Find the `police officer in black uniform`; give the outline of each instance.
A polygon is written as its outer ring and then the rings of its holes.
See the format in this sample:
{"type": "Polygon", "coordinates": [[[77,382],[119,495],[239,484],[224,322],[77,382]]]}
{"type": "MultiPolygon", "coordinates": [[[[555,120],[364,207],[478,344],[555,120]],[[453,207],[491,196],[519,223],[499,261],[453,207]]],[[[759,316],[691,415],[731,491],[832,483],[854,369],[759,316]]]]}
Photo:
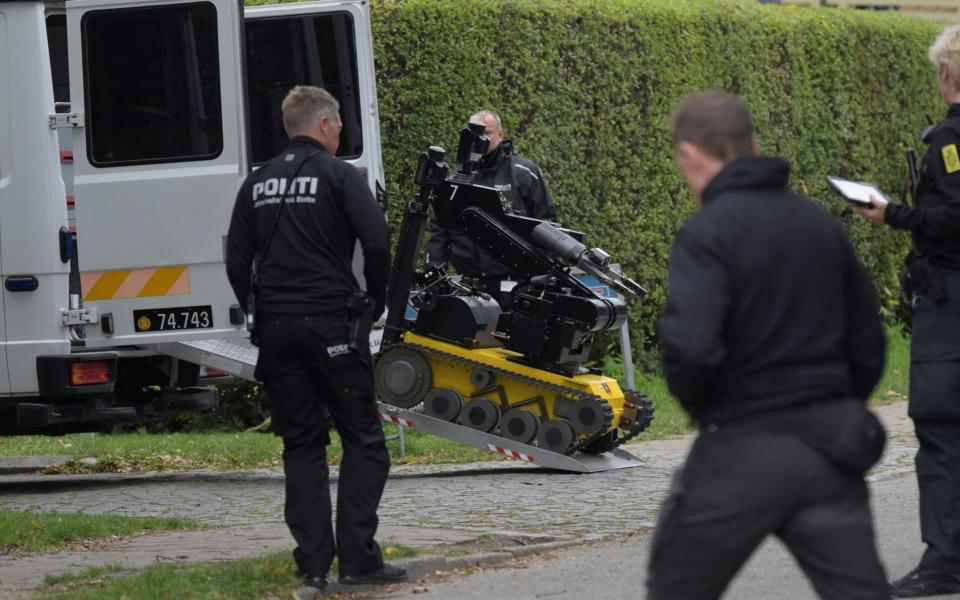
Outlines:
{"type": "MultiPolygon", "coordinates": [[[[482,110],[470,117],[470,122],[483,122],[489,143],[487,152],[480,161],[479,170],[474,180],[476,184],[492,187],[500,191],[510,203],[513,213],[543,220],[555,221],[557,216],[556,209],[539,167],[531,161],[514,155],[512,141],[504,139],[505,135],[499,116],[492,111],[482,110]]],[[[510,269],[498,261],[481,248],[463,231],[443,228],[432,218],[430,224],[430,235],[426,251],[428,265],[452,265],[461,275],[474,279],[478,288],[500,301],[504,300],[501,294],[501,281],[511,279],[510,269]]]]}
{"type": "Polygon", "coordinates": [[[881,423],[864,405],[883,370],[884,340],[875,293],[842,225],[814,202],[788,189],[789,164],[778,158],[758,156],[749,112],[736,96],[720,92],[707,92],[686,98],[673,117],[673,141],[678,167],[703,208],[678,231],[670,257],[668,301],[658,325],[668,386],[701,430],[662,510],[653,541],[648,582],[649,599],[716,599],[766,535],[775,534],[788,546],[821,597],[840,600],[888,598],[886,578],[877,553],[864,473],[881,455],[885,438],[881,423]]]}
{"type": "Polygon", "coordinates": [[[914,308],[912,325],[909,415],[914,421],[919,447],[916,457],[916,469],[920,494],[920,520],[922,539],[927,546],[917,568],[891,584],[891,592],[896,598],[960,593],[960,155],[960,26],[951,26],[939,36],[929,50],[929,57],[938,70],[940,97],[949,106],[945,119],[923,134],[923,142],[928,144],[914,196],[915,206],[889,204],[883,198],[871,198],[872,206],[856,209],[872,222],[910,231],[913,242],[903,281],[914,308]]]}
{"type": "Polygon", "coordinates": [[[285,519],[296,542],[294,558],[308,585],[322,589],[335,554],[339,556],[340,583],[386,583],[406,580],[406,571],[384,563],[374,537],[378,524],[377,509],[389,470],[389,457],[375,402],[367,332],[358,332],[350,326],[384,309],[389,260],[389,233],[386,220],[356,168],[336,157],[341,127],[338,102],[324,89],[299,85],[291,90],[282,104],[283,122],[291,143],[282,152],[247,178],[238,192],[228,234],[227,275],[244,310],[255,312],[260,351],[258,370],[268,396],[275,434],[283,437],[286,484],[285,519]],[[327,464],[328,418],[334,422],[343,446],[338,490],[336,536],[332,527],[327,464]],[[363,249],[366,295],[361,292],[350,265],[357,239],[363,249]],[[251,289],[251,264],[256,261],[255,308],[247,304],[251,289]]]}

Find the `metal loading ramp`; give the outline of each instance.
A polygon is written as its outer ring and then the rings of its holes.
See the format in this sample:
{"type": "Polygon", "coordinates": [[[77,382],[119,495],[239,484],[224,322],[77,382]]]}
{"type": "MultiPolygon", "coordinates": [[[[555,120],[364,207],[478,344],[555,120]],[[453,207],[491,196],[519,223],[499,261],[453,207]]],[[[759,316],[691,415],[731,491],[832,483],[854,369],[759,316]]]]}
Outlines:
{"type": "Polygon", "coordinates": [[[615,449],[609,452],[595,455],[580,453],[566,455],[541,449],[535,446],[521,443],[496,435],[484,432],[408,410],[404,410],[378,401],[381,419],[395,424],[453,440],[546,468],[573,472],[588,473],[639,466],[643,464],[640,460],[622,449],[615,449]]]}
{"type": "Polygon", "coordinates": [[[254,372],[258,356],[258,349],[250,344],[248,340],[238,338],[233,340],[223,339],[216,339],[163,343],[151,346],[151,348],[163,354],[204,366],[218,369],[240,378],[250,381],[255,381],[254,372]]]}
{"type": "MultiPolygon", "coordinates": [[[[378,402],[381,420],[403,427],[414,429],[507,456],[511,458],[550,469],[582,473],[592,473],[641,466],[644,462],[620,448],[601,454],[578,453],[567,455],[557,453],[419,413],[378,402]]],[[[148,346],[153,350],[183,360],[220,370],[249,381],[255,381],[254,372],[259,351],[245,339],[213,339],[164,343],[148,346]]]]}

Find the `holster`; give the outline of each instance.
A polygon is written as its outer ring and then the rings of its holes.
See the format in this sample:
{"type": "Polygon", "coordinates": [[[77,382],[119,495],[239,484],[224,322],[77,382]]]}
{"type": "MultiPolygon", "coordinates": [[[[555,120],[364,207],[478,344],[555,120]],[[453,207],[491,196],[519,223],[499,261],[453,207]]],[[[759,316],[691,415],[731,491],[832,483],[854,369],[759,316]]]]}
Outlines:
{"type": "Polygon", "coordinates": [[[918,295],[925,297],[935,303],[940,303],[947,299],[948,295],[943,274],[939,266],[933,263],[930,257],[911,254],[907,259],[906,269],[901,277],[901,287],[908,298],[913,298],[918,295]]]}
{"type": "Polygon", "coordinates": [[[369,353],[369,339],[374,319],[374,305],[372,300],[365,292],[359,292],[351,296],[348,305],[348,323],[349,327],[348,340],[348,349],[366,357],[369,353]]]}
{"type": "Polygon", "coordinates": [[[255,277],[251,276],[250,290],[247,297],[247,305],[245,317],[246,327],[249,334],[250,343],[254,346],[259,346],[259,341],[256,328],[257,281],[255,277]]]}
{"type": "Polygon", "coordinates": [[[886,432],[878,417],[868,409],[863,401],[858,399],[846,399],[819,404],[815,413],[820,417],[819,423],[811,423],[811,428],[801,433],[801,437],[811,446],[820,452],[838,468],[853,475],[863,475],[881,458],[886,442],[886,432]]]}
{"type": "Polygon", "coordinates": [[[818,452],[843,472],[862,477],[881,457],[886,443],[886,432],[879,418],[867,408],[864,401],[856,398],[840,398],[816,403],[786,412],[775,412],[756,419],[755,426],[761,430],[795,435],[807,445],[818,452]]]}

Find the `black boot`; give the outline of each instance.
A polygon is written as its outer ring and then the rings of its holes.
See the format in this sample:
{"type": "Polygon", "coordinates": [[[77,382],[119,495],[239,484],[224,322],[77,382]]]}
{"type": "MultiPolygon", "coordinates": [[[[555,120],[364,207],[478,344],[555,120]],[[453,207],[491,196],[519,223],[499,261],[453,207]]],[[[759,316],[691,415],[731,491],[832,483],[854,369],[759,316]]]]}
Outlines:
{"type": "Polygon", "coordinates": [[[327,584],[327,580],[325,576],[310,576],[308,575],[303,577],[304,585],[307,587],[312,587],[322,591],[326,588],[327,584]]]}
{"type": "Polygon", "coordinates": [[[373,572],[362,575],[340,575],[338,581],[342,584],[352,585],[375,584],[387,584],[403,582],[407,580],[407,573],[405,569],[384,563],[381,568],[373,572]]]}
{"type": "Polygon", "coordinates": [[[960,593],[960,575],[953,574],[925,567],[918,567],[906,575],[890,584],[890,595],[897,598],[908,597],[921,597],[960,593]]]}

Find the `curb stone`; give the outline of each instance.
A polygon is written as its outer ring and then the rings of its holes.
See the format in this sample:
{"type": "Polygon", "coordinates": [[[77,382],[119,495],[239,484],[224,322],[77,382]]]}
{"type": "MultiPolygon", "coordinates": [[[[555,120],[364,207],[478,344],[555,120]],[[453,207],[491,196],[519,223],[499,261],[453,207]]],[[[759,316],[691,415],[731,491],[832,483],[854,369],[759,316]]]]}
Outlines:
{"type": "Polygon", "coordinates": [[[72,460],[70,456],[55,455],[53,456],[34,456],[8,457],[0,458],[0,475],[13,474],[25,474],[40,471],[52,467],[58,467],[67,463],[72,460]]]}
{"type": "Polygon", "coordinates": [[[304,586],[299,588],[292,593],[292,598],[295,600],[318,600],[323,598],[325,593],[315,587],[304,586]]]}
{"type": "Polygon", "coordinates": [[[509,552],[503,551],[499,552],[490,552],[464,556],[445,558],[445,570],[456,570],[476,566],[483,566],[501,563],[515,558],[515,555],[509,552]]]}
{"type": "MultiPolygon", "coordinates": [[[[518,558],[545,552],[558,550],[586,543],[602,542],[620,536],[590,536],[590,539],[575,539],[549,542],[505,549],[495,552],[488,552],[456,557],[428,556],[390,561],[394,565],[408,569],[408,583],[440,572],[454,571],[471,567],[483,567],[502,563],[518,558]]],[[[366,586],[342,585],[332,581],[324,591],[325,594],[372,591],[383,586],[366,586]]]]}
{"type": "MultiPolygon", "coordinates": [[[[29,468],[4,467],[2,462],[10,459],[0,459],[0,485],[9,490],[34,489],[38,487],[114,485],[120,483],[143,482],[172,482],[214,480],[238,481],[271,480],[282,482],[284,478],[282,468],[268,469],[204,469],[113,473],[55,474],[51,475],[31,474],[53,466],[59,466],[73,459],[65,457],[35,457],[63,460],[29,468]]],[[[536,465],[505,460],[475,463],[426,465],[402,465],[391,468],[389,479],[410,479],[432,477],[463,477],[493,472],[523,472],[540,469],[536,465]]],[[[332,466],[329,470],[329,482],[334,483],[339,480],[339,469],[332,466]]]]}
{"type": "Polygon", "coordinates": [[[509,549],[505,551],[509,553],[515,558],[524,557],[544,552],[563,549],[581,544],[585,542],[584,540],[569,540],[567,541],[560,541],[548,542],[540,544],[535,544],[509,549]]]}

